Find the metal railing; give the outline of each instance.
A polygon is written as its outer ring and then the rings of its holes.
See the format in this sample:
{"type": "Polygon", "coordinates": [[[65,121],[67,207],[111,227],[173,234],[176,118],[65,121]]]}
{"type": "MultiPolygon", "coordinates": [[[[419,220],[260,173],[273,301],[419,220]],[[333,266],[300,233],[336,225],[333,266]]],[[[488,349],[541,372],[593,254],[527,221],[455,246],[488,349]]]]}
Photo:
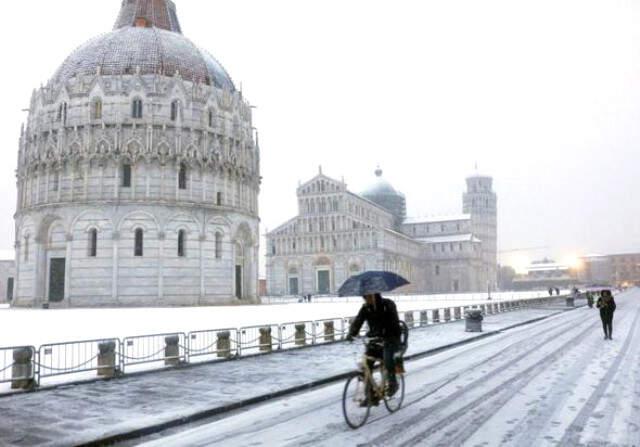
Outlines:
{"type": "MultiPolygon", "coordinates": [[[[70,376],[97,371],[99,376],[112,377],[132,368],[143,369],[157,369],[207,361],[217,361],[225,359],[337,342],[346,339],[353,316],[318,320],[259,325],[235,328],[194,331],[189,333],[179,332],[106,339],[46,344],[39,347],[25,346],[0,348],[0,383],[14,383],[23,382],[23,388],[40,386],[43,379],[59,376],[70,376]]],[[[497,314],[545,304],[565,297],[548,297],[426,309],[401,311],[398,316],[412,329],[465,319],[466,310],[479,309],[485,314],[497,314]]],[[[364,335],[368,330],[365,323],[359,332],[364,335]]]]}
{"type": "Polygon", "coordinates": [[[163,362],[168,366],[175,366],[178,364],[187,362],[188,348],[186,344],[187,337],[185,333],[179,332],[127,337],[122,341],[121,348],[118,352],[118,356],[120,360],[121,371],[124,373],[127,367],[154,363],[163,362]]]}
{"type": "Polygon", "coordinates": [[[41,345],[38,351],[38,355],[35,364],[37,368],[37,375],[38,381],[43,378],[94,371],[98,369],[99,344],[109,342],[115,343],[116,352],[118,352],[119,339],[112,339],[90,340],[41,345]]]}

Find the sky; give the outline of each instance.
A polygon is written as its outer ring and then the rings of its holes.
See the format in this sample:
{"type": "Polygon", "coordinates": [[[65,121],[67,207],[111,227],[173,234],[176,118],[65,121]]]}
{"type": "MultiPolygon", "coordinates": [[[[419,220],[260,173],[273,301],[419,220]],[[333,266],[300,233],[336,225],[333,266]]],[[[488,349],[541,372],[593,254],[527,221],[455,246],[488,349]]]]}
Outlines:
{"type": "MultiPolygon", "coordinates": [[[[547,256],[563,262],[578,254],[640,251],[640,201],[634,195],[640,188],[640,25],[640,2],[616,0],[442,0],[438,1],[398,0],[175,0],[184,34],[217,57],[254,107],[254,122],[260,133],[263,184],[260,198],[262,234],[297,214],[295,190],[299,182],[311,179],[322,165],[324,174],[345,180],[350,190],[358,193],[374,180],[374,168],[380,164],[385,178],[406,195],[410,217],[460,213],[465,177],[477,169],[493,176],[498,199],[498,241],[501,263],[518,265],[547,256]]],[[[70,52],[89,38],[112,29],[121,0],[23,0],[3,4],[5,18],[0,33],[4,60],[0,74],[0,190],[5,198],[0,204],[0,255],[14,246],[15,171],[19,132],[32,89],[47,81],[70,52]]]]}

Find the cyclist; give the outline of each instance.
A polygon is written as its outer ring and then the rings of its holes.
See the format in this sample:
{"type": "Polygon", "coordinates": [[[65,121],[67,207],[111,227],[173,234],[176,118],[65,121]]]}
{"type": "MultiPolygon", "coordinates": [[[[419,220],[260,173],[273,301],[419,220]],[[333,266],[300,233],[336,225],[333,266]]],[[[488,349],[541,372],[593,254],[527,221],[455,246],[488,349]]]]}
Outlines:
{"type": "MultiPolygon", "coordinates": [[[[388,384],[387,395],[392,396],[399,390],[396,375],[394,353],[400,349],[401,337],[401,329],[396,306],[393,301],[382,297],[379,293],[363,295],[365,301],[357,316],[351,324],[347,340],[352,341],[358,334],[364,322],[367,322],[369,329],[367,337],[383,338],[383,347],[370,343],[367,347],[366,355],[376,358],[382,358],[388,375],[388,384]]],[[[368,360],[368,368],[373,368],[374,361],[368,360]]]]}

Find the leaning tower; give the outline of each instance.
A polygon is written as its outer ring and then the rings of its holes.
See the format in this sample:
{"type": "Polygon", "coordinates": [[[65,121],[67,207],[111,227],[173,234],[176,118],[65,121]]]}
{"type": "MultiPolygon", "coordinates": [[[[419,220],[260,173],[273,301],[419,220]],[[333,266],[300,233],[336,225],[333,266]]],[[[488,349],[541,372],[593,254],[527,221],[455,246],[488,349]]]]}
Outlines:
{"type": "Polygon", "coordinates": [[[167,0],[111,0],[122,5],[113,30],[88,41],[70,54],[43,88],[33,91],[28,118],[21,135],[17,170],[16,253],[17,276],[13,306],[29,306],[47,303],[54,307],[87,306],[148,306],[244,303],[257,301],[258,263],[258,197],[260,186],[259,150],[253,131],[251,107],[218,61],[183,35],[174,2],[167,0]]]}
{"type": "Polygon", "coordinates": [[[483,265],[478,275],[480,282],[479,286],[484,290],[496,290],[497,284],[497,195],[492,189],[492,177],[476,174],[466,178],[467,190],[463,195],[463,212],[471,215],[472,229],[474,235],[482,240],[482,257],[483,265]]]}

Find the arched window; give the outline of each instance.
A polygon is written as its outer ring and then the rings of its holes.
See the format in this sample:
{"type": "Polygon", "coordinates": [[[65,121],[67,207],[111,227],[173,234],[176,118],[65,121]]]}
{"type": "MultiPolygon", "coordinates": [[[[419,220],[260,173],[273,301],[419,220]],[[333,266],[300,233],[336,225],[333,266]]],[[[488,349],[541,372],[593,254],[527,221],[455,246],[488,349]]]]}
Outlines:
{"type": "Polygon", "coordinates": [[[88,256],[91,257],[97,257],[97,229],[91,229],[89,232],[89,237],[88,256]]]}
{"type": "Polygon", "coordinates": [[[441,266],[437,265],[435,267],[435,275],[438,276],[440,275],[440,267],[441,266]]]}
{"type": "Polygon", "coordinates": [[[183,229],[178,232],[178,257],[185,257],[186,255],[186,233],[183,229]]]}
{"type": "Polygon", "coordinates": [[[102,100],[99,98],[97,98],[93,101],[91,109],[92,119],[97,120],[101,120],[102,118],[102,100]]]}
{"type": "Polygon", "coordinates": [[[144,239],[143,230],[139,228],[135,230],[135,241],[134,256],[137,257],[142,257],[143,255],[143,237],[144,239]]]}
{"type": "Polygon", "coordinates": [[[143,104],[142,99],[138,98],[137,98],[133,100],[132,105],[132,118],[139,119],[143,118],[143,104]]]}
{"type": "Polygon", "coordinates": [[[215,258],[217,259],[221,259],[222,257],[222,234],[218,232],[215,236],[215,258]]]}
{"type": "Polygon", "coordinates": [[[122,187],[126,188],[130,188],[131,187],[132,179],[132,168],[130,163],[128,162],[124,162],[122,166],[122,187]]]}
{"type": "Polygon", "coordinates": [[[215,127],[215,113],[213,109],[209,109],[208,112],[208,126],[212,128],[215,127]]]}
{"type": "Polygon", "coordinates": [[[29,236],[25,236],[24,241],[24,261],[27,262],[29,261],[29,236]]]}
{"type": "Polygon", "coordinates": [[[223,204],[223,197],[222,192],[217,192],[216,197],[216,205],[218,206],[222,206],[223,204]]]}
{"type": "Polygon", "coordinates": [[[178,119],[179,113],[179,100],[175,100],[171,102],[171,104],[170,117],[171,121],[175,121],[178,119]]]}
{"type": "Polygon", "coordinates": [[[184,190],[188,189],[187,188],[187,167],[185,163],[181,163],[179,169],[179,176],[178,181],[179,185],[179,189],[184,190]]]}

